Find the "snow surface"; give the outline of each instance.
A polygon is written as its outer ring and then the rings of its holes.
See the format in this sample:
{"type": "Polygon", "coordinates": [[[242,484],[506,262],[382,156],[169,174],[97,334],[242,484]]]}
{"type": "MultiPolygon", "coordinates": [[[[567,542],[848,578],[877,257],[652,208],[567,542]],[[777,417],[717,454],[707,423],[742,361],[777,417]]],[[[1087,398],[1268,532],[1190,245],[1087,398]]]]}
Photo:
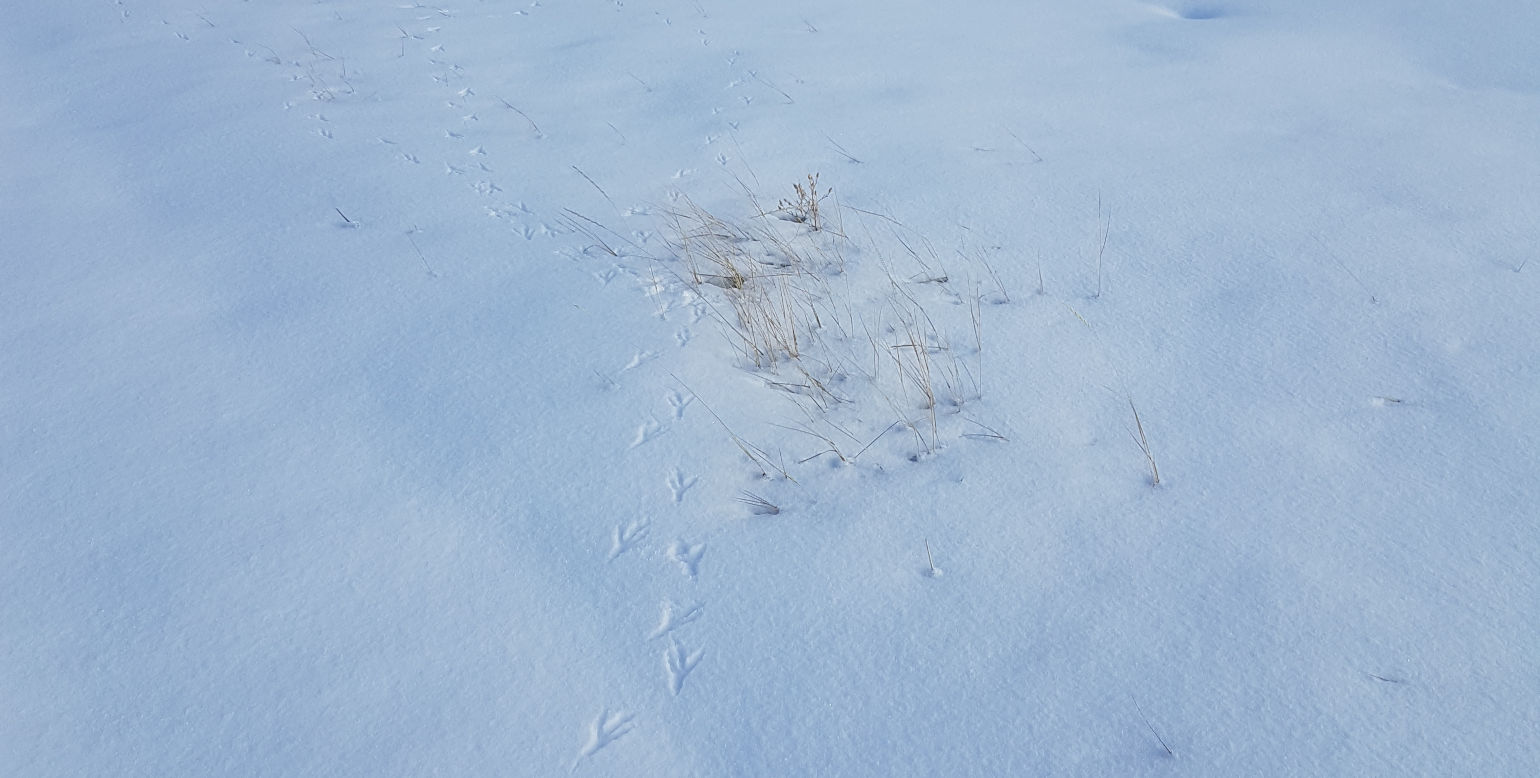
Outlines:
{"type": "Polygon", "coordinates": [[[912,2],[468,1],[442,7],[339,0],[17,3],[1,29],[0,185],[0,772],[9,775],[1531,775],[1540,763],[1540,218],[1540,7],[1530,2],[912,2]],[[756,237],[734,244],[768,262],[777,243],[806,254],[792,278],[825,306],[799,357],[756,368],[733,333],[732,290],[693,282],[677,228],[690,203],[756,237]],[[768,214],[810,172],[828,189],[823,231],[768,214]],[[919,359],[936,366],[937,402],[916,397],[919,359]],[[1141,426],[1160,471],[1157,487],[1136,438],[1141,426]]]}

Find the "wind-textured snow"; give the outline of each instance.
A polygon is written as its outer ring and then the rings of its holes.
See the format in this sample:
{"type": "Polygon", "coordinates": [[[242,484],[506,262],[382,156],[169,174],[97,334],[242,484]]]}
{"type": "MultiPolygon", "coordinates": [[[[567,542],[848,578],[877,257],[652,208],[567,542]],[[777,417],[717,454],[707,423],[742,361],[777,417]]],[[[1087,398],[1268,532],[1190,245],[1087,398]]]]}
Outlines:
{"type": "Polygon", "coordinates": [[[17,3],[0,29],[0,150],[0,773],[8,775],[838,775],[1530,775],[1540,762],[1540,110],[1534,3],[1132,2],[481,1],[440,6],[339,0],[17,3]],[[795,348],[755,364],[732,306],[758,290],[810,306],[795,348]],[[702,277],[691,239],[747,259],[757,278],[702,277]],[[824,229],[779,203],[817,173],[824,229]],[[705,213],[721,224],[683,235],[705,213]]]}

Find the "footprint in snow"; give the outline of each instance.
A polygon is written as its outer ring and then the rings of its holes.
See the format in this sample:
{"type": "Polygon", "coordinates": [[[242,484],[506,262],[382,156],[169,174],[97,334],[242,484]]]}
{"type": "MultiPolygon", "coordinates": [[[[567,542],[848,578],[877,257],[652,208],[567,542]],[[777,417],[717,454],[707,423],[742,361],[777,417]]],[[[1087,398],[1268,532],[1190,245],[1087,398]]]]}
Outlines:
{"type": "Polygon", "coordinates": [[[675,540],[669,549],[669,557],[679,564],[686,575],[693,580],[697,578],[699,573],[699,567],[705,551],[705,543],[691,544],[681,538],[675,540]]]}
{"type": "Polygon", "coordinates": [[[575,772],[583,758],[591,757],[632,731],[634,716],[628,712],[603,709],[591,725],[588,740],[573,763],[569,772],[575,772]]]}
{"type": "Polygon", "coordinates": [[[681,503],[687,491],[698,482],[698,478],[685,476],[679,469],[675,468],[666,483],[669,489],[674,503],[681,503]]]}
{"type": "Polygon", "coordinates": [[[629,551],[637,547],[647,536],[651,527],[651,519],[641,518],[632,521],[624,525],[617,525],[614,531],[611,550],[607,560],[612,561],[629,551]]]}
{"type": "Polygon", "coordinates": [[[669,688],[676,697],[681,692],[686,678],[700,662],[704,654],[704,649],[699,649],[692,652],[688,651],[679,643],[677,639],[670,635],[670,644],[664,653],[664,662],[669,688]]]}
{"type": "Polygon", "coordinates": [[[667,600],[662,606],[662,611],[659,624],[647,639],[651,640],[668,635],[681,628],[698,620],[703,613],[704,603],[699,603],[682,608],[667,600]]]}

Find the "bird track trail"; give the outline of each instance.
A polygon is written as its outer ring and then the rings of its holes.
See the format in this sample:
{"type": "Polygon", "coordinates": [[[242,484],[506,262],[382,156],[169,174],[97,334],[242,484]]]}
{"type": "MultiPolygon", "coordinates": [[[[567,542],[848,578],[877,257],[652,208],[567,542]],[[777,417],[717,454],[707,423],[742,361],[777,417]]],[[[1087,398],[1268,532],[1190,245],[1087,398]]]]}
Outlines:
{"type": "MultiPolygon", "coordinates": [[[[658,273],[649,254],[665,253],[651,205],[615,206],[605,179],[582,160],[561,157],[566,127],[521,105],[531,87],[549,91],[553,84],[520,84],[489,72],[488,59],[473,56],[463,32],[469,25],[498,23],[525,32],[554,10],[536,1],[497,20],[439,6],[341,4],[329,9],[297,6],[287,31],[210,13],[141,14],[129,0],[113,0],[113,12],[122,24],[142,24],[165,35],[168,46],[223,45],[257,77],[276,80],[289,90],[280,110],[303,136],[376,162],[373,174],[395,192],[431,192],[439,209],[480,218],[497,249],[521,262],[559,255],[582,263],[601,288],[628,277],[659,319],[673,325],[669,344],[637,348],[628,362],[608,373],[596,368],[604,390],[663,398],[664,409],[642,408],[644,419],[616,448],[617,461],[653,464],[654,444],[674,424],[693,423],[694,395],[667,386],[667,371],[655,366],[697,346],[693,326],[710,315],[702,299],[677,276],[658,273]],[[594,224],[563,217],[564,199],[598,195],[613,208],[608,213],[588,203],[594,224]],[[565,195],[533,190],[528,182],[548,180],[574,169],[586,180],[565,195]],[[374,39],[382,43],[367,50],[344,50],[345,42],[374,39]]],[[[654,626],[636,633],[635,641],[658,663],[634,668],[640,674],[655,674],[669,704],[687,704],[707,654],[702,635],[708,618],[704,563],[708,546],[697,525],[712,509],[693,497],[703,480],[686,461],[664,466],[667,501],[638,500],[639,514],[605,526],[600,575],[618,577],[617,587],[651,589],[656,610],[635,617],[654,626]],[[661,531],[672,540],[656,545],[661,531]]],[[[697,107],[720,128],[707,134],[698,153],[720,167],[733,159],[716,144],[731,133],[742,133],[762,105],[792,98],[740,63],[741,52],[722,50],[705,26],[710,19],[675,20],[662,12],[636,12],[682,47],[699,47],[732,72],[727,93],[697,107]]],[[[435,255],[431,226],[358,207],[342,192],[324,223],[354,230],[388,230],[400,234],[398,263],[427,270],[421,284],[458,272],[457,258],[435,255]]],[[[587,726],[569,772],[646,732],[647,700],[606,701],[587,726]]],[[[694,176],[701,160],[656,183],[664,191],[694,176]]],[[[656,90],[647,73],[632,72],[627,79],[645,96],[656,90]]],[[[617,147],[628,147],[630,127],[605,121],[617,147]]],[[[633,10],[617,2],[617,14],[633,10]]]]}

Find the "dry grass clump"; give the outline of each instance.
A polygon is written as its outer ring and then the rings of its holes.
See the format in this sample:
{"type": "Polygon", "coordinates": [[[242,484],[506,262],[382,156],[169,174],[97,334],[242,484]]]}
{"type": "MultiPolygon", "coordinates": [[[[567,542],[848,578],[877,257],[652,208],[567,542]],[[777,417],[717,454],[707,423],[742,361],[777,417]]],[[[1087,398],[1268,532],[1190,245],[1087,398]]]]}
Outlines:
{"type": "Polygon", "coordinates": [[[806,178],[806,185],[794,183],[794,198],[779,200],[777,212],[790,221],[807,225],[813,231],[820,231],[823,227],[820,209],[821,202],[832,194],[832,187],[827,188],[821,195],[818,190],[818,174],[809,174],[806,178]]]}
{"type": "Polygon", "coordinates": [[[824,324],[818,307],[826,299],[824,275],[838,271],[839,257],[826,255],[815,243],[800,242],[761,217],[737,224],[721,219],[686,198],[670,215],[674,247],[684,263],[690,283],[721,288],[732,314],[717,313],[735,334],[736,345],[744,358],[758,368],[770,368],[785,360],[799,360],[811,332],[824,324]]]}
{"type": "MultiPolygon", "coordinates": [[[[968,400],[978,397],[983,328],[976,283],[964,282],[975,298],[953,291],[951,277],[927,241],[890,216],[842,207],[814,173],[793,187],[795,196],[766,211],[745,187],[752,216],[726,219],[681,195],[668,213],[670,246],[683,268],[679,275],[723,327],[744,365],[801,409],[806,421],[795,426],[775,425],[819,442],[820,449],[798,463],[831,453],[842,463],[851,464],[893,429],[908,429],[920,453],[931,453],[942,445],[946,417],[957,413],[968,400]],[[845,232],[844,210],[875,218],[876,231],[858,216],[862,237],[854,241],[845,232]],[[937,310],[965,312],[958,321],[938,322],[931,311],[940,300],[947,304],[937,310]],[[915,264],[918,272],[898,273],[895,263],[915,264]]],[[[764,469],[761,450],[749,455],[764,469]]]]}

